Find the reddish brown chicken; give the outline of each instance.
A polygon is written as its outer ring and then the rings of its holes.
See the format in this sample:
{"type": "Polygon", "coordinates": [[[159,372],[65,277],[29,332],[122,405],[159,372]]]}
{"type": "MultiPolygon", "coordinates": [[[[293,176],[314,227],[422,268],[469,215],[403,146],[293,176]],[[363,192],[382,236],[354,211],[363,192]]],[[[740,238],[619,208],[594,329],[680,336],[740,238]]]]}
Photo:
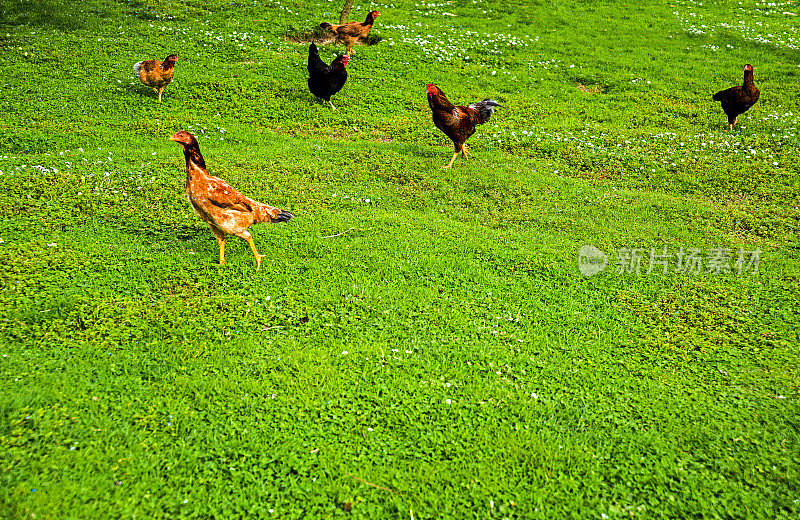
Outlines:
{"type": "Polygon", "coordinates": [[[330,30],[336,37],[337,40],[345,45],[347,49],[346,51],[347,55],[351,55],[351,49],[359,39],[366,38],[370,31],[375,20],[381,14],[377,11],[371,11],[367,16],[363,23],[355,22],[351,22],[340,25],[336,25],[325,22],[319,24],[321,28],[330,30]]]}
{"type": "Polygon", "coordinates": [[[720,91],[713,95],[712,100],[721,102],[721,106],[728,118],[729,128],[732,129],[736,122],[738,115],[743,114],[757,102],[760,96],[760,90],[754,85],[753,74],[753,68],[750,64],[746,64],[744,68],[744,78],[743,85],[733,87],[720,91]]]}
{"type": "Polygon", "coordinates": [[[217,239],[220,249],[219,263],[224,266],[225,234],[231,234],[246,240],[255,258],[257,269],[261,267],[261,260],[265,255],[258,254],[252,236],[247,230],[253,224],[265,222],[284,222],[294,218],[292,214],[274,207],[255,201],[243,195],[223,180],[209,175],[197,141],[191,133],[181,130],[172,135],[169,139],[179,143],[183,147],[186,163],[186,190],[191,205],[200,218],[208,224],[217,239]]]}
{"type": "Polygon", "coordinates": [[[177,58],[174,54],[166,57],[164,61],[160,62],[156,60],[149,60],[137,62],[133,67],[134,70],[143,84],[152,88],[158,95],[159,103],[161,100],[161,95],[164,89],[173,80],[177,58]]]}
{"type": "Polygon", "coordinates": [[[468,107],[453,105],[447,98],[441,89],[432,84],[427,84],[427,92],[429,105],[433,112],[433,120],[435,125],[453,141],[455,151],[452,158],[445,168],[451,168],[459,152],[467,159],[469,155],[465,142],[475,132],[476,126],[488,122],[492,116],[494,107],[503,107],[494,100],[488,99],[472,104],[468,107]]]}

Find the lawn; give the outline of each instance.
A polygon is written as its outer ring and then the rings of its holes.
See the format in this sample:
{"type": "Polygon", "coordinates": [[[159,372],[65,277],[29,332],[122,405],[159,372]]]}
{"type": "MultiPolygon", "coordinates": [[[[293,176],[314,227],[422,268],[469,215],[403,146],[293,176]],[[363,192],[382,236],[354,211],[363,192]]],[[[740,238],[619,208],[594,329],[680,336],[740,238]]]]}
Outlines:
{"type": "MultiPolygon", "coordinates": [[[[300,41],[322,21],[337,21],[341,1],[239,0],[3,0],[0,11],[0,519],[185,518],[620,519],[625,518],[800,519],[800,319],[800,62],[799,4],[792,1],[655,2],[405,1],[354,4],[351,21],[380,10],[369,45],[355,46],[344,89],[332,98],[336,111],[311,96],[306,88],[308,44],[300,41]],[[219,267],[217,242],[186,201],[184,153],[169,137],[180,128],[196,134],[209,169],[248,196],[294,213],[292,222],[251,228],[264,262],[258,271],[245,241],[229,237],[225,265],[219,267]],[[436,83],[456,105],[492,97],[504,106],[467,141],[474,156],[445,170],[453,145],[432,123],[425,84],[436,83]],[[744,64],[752,63],[761,98],[731,130],[713,92],[741,83],[744,64]],[[175,77],[161,101],[133,75],[133,63],[178,54],[175,77]],[[606,255],[606,269],[592,276],[581,275],[578,252],[589,244],[606,255]]],[[[344,46],[323,45],[322,58],[329,62],[344,46]]]]}

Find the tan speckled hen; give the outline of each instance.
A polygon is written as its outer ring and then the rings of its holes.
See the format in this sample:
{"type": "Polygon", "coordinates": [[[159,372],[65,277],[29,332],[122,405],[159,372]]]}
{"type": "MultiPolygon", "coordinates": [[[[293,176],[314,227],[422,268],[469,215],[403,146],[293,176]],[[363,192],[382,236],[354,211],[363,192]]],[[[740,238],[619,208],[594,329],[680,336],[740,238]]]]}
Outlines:
{"type": "Polygon", "coordinates": [[[259,269],[264,255],[258,253],[251,234],[246,230],[254,224],[265,222],[285,222],[294,217],[291,213],[253,200],[243,195],[222,179],[209,175],[196,138],[189,132],[182,130],[171,136],[170,140],[178,142],[183,147],[186,163],[186,190],[191,205],[200,218],[208,224],[217,239],[220,249],[219,263],[224,266],[225,235],[230,234],[244,239],[248,244],[255,258],[257,269],[259,269]]]}
{"type": "Polygon", "coordinates": [[[173,54],[166,57],[162,63],[157,60],[147,60],[138,62],[132,67],[143,84],[152,88],[158,95],[159,102],[161,102],[161,95],[165,87],[172,81],[175,71],[175,64],[177,61],[177,56],[173,54]]]}

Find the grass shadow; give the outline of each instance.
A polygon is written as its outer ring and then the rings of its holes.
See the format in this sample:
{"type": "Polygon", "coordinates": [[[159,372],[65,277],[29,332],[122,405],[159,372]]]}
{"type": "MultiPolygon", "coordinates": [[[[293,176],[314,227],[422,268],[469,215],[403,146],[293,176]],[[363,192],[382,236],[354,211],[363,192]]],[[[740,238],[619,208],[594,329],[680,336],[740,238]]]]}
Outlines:
{"type": "MultiPolygon", "coordinates": [[[[291,25],[283,36],[286,40],[298,43],[314,43],[320,45],[328,45],[336,42],[336,39],[331,32],[318,26],[308,29],[298,29],[291,25]]],[[[370,34],[366,38],[362,38],[355,45],[370,46],[379,44],[383,39],[380,35],[370,34]]]]}
{"type": "Polygon", "coordinates": [[[186,225],[166,224],[149,223],[139,226],[114,226],[117,231],[141,238],[148,237],[153,241],[150,243],[169,242],[178,239],[182,240],[203,238],[209,234],[208,228],[200,225],[186,225]]]}
{"type": "Polygon", "coordinates": [[[83,13],[74,9],[75,4],[70,4],[56,0],[7,0],[2,7],[2,25],[38,27],[48,27],[67,32],[79,29],[86,26],[86,21],[83,13]]]}

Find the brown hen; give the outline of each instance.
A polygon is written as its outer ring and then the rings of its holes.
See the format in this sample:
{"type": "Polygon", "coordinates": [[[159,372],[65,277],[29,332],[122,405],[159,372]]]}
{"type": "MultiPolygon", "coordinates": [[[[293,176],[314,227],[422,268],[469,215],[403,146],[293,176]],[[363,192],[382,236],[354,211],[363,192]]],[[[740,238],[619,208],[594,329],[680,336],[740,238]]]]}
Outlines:
{"type": "Polygon", "coordinates": [[[381,14],[377,11],[371,11],[367,16],[365,21],[361,23],[357,22],[351,22],[339,25],[332,24],[325,22],[320,24],[321,28],[330,30],[336,37],[337,40],[345,45],[347,49],[346,54],[351,55],[351,49],[359,39],[367,37],[375,20],[381,14]]]}
{"type": "Polygon", "coordinates": [[[149,60],[137,62],[133,67],[134,70],[143,84],[152,88],[158,95],[159,103],[161,100],[161,95],[164,89],[173,80],[177,58],[174,54],[166,57],[164,61],[160,62],[156,60],[149,60]]]}
{"type": "Polygon", "coordinates": [[[224,265],[225,235],[231,234],[246,240],[255,258],[257,269],[259,269],[264,255],[259,254],[255,246],[252,236],[247,230],[253,224],[265,222],[284,222],[294,218],[292,214],[274,207],[255,201],[243,195],[220,178],[209,175],[197,141],[191,133],[181,129],[169,138],[179,143],[183,148],[186,161],[186,185],[187,195],[191,205],[200,218],[208,224],[217,239],[220,249],[219,264],[224,265]]]}

